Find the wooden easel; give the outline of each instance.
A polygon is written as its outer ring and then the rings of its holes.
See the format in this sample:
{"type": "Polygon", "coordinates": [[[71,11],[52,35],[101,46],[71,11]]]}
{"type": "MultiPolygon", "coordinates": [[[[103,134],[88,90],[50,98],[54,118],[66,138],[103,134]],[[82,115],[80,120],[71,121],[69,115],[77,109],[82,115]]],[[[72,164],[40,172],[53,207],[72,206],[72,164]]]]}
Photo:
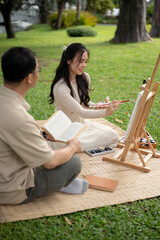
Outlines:
{"type": "Polygon", "coordinates": [[[156,152],[151,143],[145,130],[146,123],[156,94],[158,88],[159,82],[155,83],[152,90],[150,91],[158,66],[160,62],[160,54],[159,56],[153,72],[152,77],[148,79],[142,96],[140,100],[130,129],[127,137],[124,143],[119,142],[118,147],[121,148],[113,157],[105,156],[103,158],[104,161],[107,161],[118,164],[148,172],[151,170],[148,166],[147,168],[147,163],[151,158],[152,156],[160,158],[160,154],[156,152]],[[140,160],[140,164],[136,164],[129,162],[126,161],[127,155],[129,151],[136,151],[138,154],[140,160]],[[141,138],[143,138],[144,136],[147,140],[149,145],[150,150],[146,150],[138,148],[138,144],[141,138]],[[144,159],[142,155],[142,154],[146,155],[144,159]]]}

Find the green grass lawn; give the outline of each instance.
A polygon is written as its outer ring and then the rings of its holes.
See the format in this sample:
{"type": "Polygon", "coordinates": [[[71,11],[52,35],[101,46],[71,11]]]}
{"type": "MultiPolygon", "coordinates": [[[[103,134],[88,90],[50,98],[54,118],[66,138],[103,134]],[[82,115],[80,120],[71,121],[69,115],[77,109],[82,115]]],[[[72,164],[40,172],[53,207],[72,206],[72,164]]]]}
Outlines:
{"type": "MultiPolygon", "coordinates": [[[[52,80],[62,52],[62,46],[67,45],[73,42],[79,42],[84,43],[90,52],[90,59],[86,71],[90,74],[92,83],[91,100],[94,102],[105,100],[106,96],[110,96],[110,100],[116,99],[119,100],[134,99],[138,96],[143,79],[151,77],[160,49],[160,39],[155,39],[151,42],[147,42],[127,44],[122,44],[112,45],[109,41],[114,35],[117,26],[96,26],[95,28],[99,34],[95,37],[87,37],[71,38],[67,36],[66,30],[52,31],[49,26],[43,25],[36,25],[32,30],[23,32],[16,33],[16,38],[7,40],[5,35],[0,34],[0,56],[9,48],[15,46],[21,46],[28,47],[36,53],[39,64],[42,69],[39,80],[36,87],[28,92],[26,99],[31,105],[30,113],[37,119],[46,119],[53,113],[54,107],[48,104],[48,97],[52,80]]],[[[0,239],[68,239],[93,239],[97,240],[106,239],[160,239],[160,207],[159,198],[153,198],[147,200],[113,206],[109,206],[66,215],[72,224],[68,224],[63,216],[46,217],[39,219],[10,223],[0,224],[0,239]]],[[[160,88],[159,88],[147,122],[147,129],[157,143],[158,148],[160,151],[160,88]]],[[[118,111],[106,119],[126,130],[129,120],[126,111],[131,114],[134,106],[134,102],[129,102],[120,106],[118,111]],[[122,120],[124,124],[116,123],[116,118],[122,120]]],[[[159,68],[154,81],[159,81],[160,77],[160,66],[159,68]]],[[[0,85],[2,82],[2,74],[0,71],[0,85]]]]}

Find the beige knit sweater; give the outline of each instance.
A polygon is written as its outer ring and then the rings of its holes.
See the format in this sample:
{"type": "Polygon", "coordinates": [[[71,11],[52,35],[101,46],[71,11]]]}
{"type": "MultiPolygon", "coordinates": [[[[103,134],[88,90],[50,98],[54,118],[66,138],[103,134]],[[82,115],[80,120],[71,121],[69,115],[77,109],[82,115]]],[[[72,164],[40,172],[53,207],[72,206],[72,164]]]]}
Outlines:
{"type": "MultiPolygon", "coordinates": [[[[71,96],[69,87],[67,85],[64,80],[65,79],[61,79],[55,86],[53,90],[55,101],[55,111],[61,109],[74,123],[74,121],[79,122],[83,122],[83,118],[94,118],[105,117],[106,115],[106,111],[105,109],[97,110],[86,108],[83,107],[80,103],[80,99],[78,94],[77,83],[71,83],[73,89],[74,97],[74,98],[71,96]]],[[[89,89],[90,87],[90,78],[89,74],[85,73],[86,74],[89,85],[89,89]]],[[[92,102],[88,103],[91,104],[91,103],[92,102]]]]}

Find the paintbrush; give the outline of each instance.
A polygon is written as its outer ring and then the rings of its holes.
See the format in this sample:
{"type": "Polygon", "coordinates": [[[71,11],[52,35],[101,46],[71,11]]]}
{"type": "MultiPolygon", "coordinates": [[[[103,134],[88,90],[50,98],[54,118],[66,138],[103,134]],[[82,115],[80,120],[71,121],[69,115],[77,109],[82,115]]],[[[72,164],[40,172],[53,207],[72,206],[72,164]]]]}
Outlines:
{"type": "MultiPolygon", "coordinates": [[[[121,104],[126,102],[135,101],[135,99],[130,99],[132,100],[124,100],[120,101],[121,104]]],[[[102,106],[100,107],[105,106],[109,105],[109,103],[108,103],[102,103],[104,104],[98,106],[102,106]]]]}

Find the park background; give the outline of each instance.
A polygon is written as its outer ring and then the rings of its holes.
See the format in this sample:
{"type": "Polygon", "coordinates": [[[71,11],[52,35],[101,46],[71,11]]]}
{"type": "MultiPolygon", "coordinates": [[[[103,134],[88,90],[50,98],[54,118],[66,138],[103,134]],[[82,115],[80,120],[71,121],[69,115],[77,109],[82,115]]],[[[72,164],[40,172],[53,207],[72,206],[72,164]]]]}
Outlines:
{"type": "MultiPolygon", "coordinates": [[[[159,52],[160,41],[159,37],[152,37],[152,41],[142,41],[138,42],[113,44],[110,40],[114,38],[117,27],[117,25],[96,24],[94,28],[97,32],[97,36],[91,37],[87,36],[83,37],[72,37],[68,36],[66,28],[61,28],[57,31],[47,24],[36,24],[26,31],[16,32],[15,37],[6,39],[6,33],[0,34],[0,57],[9,48],[15,46],[22,46],[27,47],[35,52],[40,66],[42,69],[39,80],[35,88],[30,90],[25,98],[31,106],[30,112],[36,120],[41,119],[47,119],[54,112],[54,105],[49,106],[48,97],[50,90],[50,86],[62,53],[62,46],[67,45],[73,42],[79,42],[84,43],[90,52],[90,58],[86,70],[91,75],[91,99],[93,102],[104,101],[106,96],[110,96],[110,100],[116,99],[120,100],[135,99],[139,93],[143,80],[151,77],[159,52]]],[[[0,224],[0,238],[3,239],[99,239],[160,239],[160,217],[159,219],[160,208],[159,197],[154,198],[136,202],[104,207],[60,216],[47,217],[20,222],[0,224]]],[[[160,126],[159,122],[160,116],[160,97],[160,89],[159,88],[147,122],[147,129],[157,143],[157,148],[160,149],[160,126]]],[[[120,106],[119,110],[106,119],[126,131],[129,120],[126,112],[131,114],[134,106],[134,102],[129,102],[120,106]]],[[[158,69],[154,82],[160,80],[160,69],[158,69]]],[[[150,33],[151,24],[146,25],[147,32],[150,33]]],[[[2,84],[2,73],[0,70],[0,84],[2,84]]]]}

